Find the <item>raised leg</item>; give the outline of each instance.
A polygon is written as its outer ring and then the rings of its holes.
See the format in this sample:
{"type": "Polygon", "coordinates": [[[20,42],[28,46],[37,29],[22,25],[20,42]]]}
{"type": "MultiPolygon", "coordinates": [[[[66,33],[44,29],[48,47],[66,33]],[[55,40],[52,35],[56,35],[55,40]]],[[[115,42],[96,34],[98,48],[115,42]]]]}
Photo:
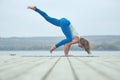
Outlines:
{"type": "Polygon", "coordinates": [[[37,8],[36,7],[35,11],[42,15],[48,22],[56,26],[60,26],[60,20],[56,19],[57,18],[53,18],[49,16],[44,12],[41,10],[37,8]]]}
{"type": "Polygon", "coordinates": [[[49,16],[43,11],[39,9],[35,6],[28,6],[28,9],[31,9],[37,12],[49,22],[54,25],[59,26],[60,26],[60,20],[59,20],[55,18],[53,18],[49,16]]]}

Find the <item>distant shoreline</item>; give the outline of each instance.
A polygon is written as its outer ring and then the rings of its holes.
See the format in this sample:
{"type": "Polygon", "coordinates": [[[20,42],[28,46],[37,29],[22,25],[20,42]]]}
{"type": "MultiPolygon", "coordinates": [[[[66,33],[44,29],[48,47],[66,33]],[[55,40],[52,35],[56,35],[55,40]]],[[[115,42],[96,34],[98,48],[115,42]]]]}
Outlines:
{"type": "MultiPolygon", "coordinates": [[[[17,51],[28,51],[26,50],[33,51],[40,50],[44,51],[47,50],[48,52],[52,44],[54,44],[58,42],[63,39],[65,38],[63,37],[11,37],[9,38],[0,38],[0,51],[14,51],[12,50],[17,51]]],[[[85,38],[90,42],[91,46],[91,50],[98,51],[120,51],[120,36],[118,35],[110,35],[104,36],[100,35],[98,36],[94,35],[96,36],[81,36],[85,38]]],[[[76,51],[83,50],[77,46],[79,45],[73,45],[71,48],[72,51],[76,51]]],[[[60,47],[55,50],[60,51],[64,50],[63,49],[63,46],[61,47],[60,47]]]]}
{"type": "MultiPolygon", "coordinates": [[[[20,36],[12,36],[6,37],[0,36],[0,38],[52,38],[50,37],[54,38],[58,37],[59,39],[60,37],[64,38],[64,36],[22,36],[24,37],[20,36]]],[[[120,35],[83,35],[80,37],[120,37],[120,35]]]]}

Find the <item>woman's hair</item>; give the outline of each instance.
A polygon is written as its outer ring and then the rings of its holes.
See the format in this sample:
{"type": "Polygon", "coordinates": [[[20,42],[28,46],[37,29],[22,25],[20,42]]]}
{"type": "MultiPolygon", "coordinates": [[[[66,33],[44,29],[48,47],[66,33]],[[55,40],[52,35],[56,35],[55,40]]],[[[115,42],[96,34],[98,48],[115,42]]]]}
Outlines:
{"type": "Polygon", "coordinates": [[[80,42],[82,46],[85,50],[85,52],[86,50],[89,55],[90,53],[90,46],[89,41],[84,38],[80,38],[80,42]]]}

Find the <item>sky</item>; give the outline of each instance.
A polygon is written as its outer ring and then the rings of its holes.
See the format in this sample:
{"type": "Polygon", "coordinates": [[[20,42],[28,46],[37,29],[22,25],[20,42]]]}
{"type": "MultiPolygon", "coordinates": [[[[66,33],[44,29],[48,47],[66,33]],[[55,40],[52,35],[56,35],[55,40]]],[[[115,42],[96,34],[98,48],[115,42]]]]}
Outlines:
{"type": "Polygon", "coordinates": [[[60,19],[60,18],[65,17],[69,19],[76,30],[79,34],[80,36],[99,35],[120,35],[120,0],[0,0],[0,37],[38,37],[43,36],[41,37],[48,36],[64,36],[60,28],[53,25],[47,22],[46,20],[33,10],[27,9],[27,6],[31,5],[36,6],[40,9],[46,12],[49,16],[60,19]]]}

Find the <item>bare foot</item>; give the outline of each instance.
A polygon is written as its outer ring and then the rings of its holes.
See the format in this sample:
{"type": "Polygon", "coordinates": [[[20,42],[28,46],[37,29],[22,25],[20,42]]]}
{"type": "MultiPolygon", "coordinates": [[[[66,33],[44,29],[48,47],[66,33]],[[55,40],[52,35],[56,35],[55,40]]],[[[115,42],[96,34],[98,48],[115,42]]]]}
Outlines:
{"type": "Polygon", "coordinates": [[[34,10],[36,9],[36,6],[29,6],[26,8],[34,10]]]}
{"type": "Polygon", "coordinates": [[[52,53],[56,48],[55,44],[54,46],[53,44],[50,50],[50,53],[52,53]]]}

